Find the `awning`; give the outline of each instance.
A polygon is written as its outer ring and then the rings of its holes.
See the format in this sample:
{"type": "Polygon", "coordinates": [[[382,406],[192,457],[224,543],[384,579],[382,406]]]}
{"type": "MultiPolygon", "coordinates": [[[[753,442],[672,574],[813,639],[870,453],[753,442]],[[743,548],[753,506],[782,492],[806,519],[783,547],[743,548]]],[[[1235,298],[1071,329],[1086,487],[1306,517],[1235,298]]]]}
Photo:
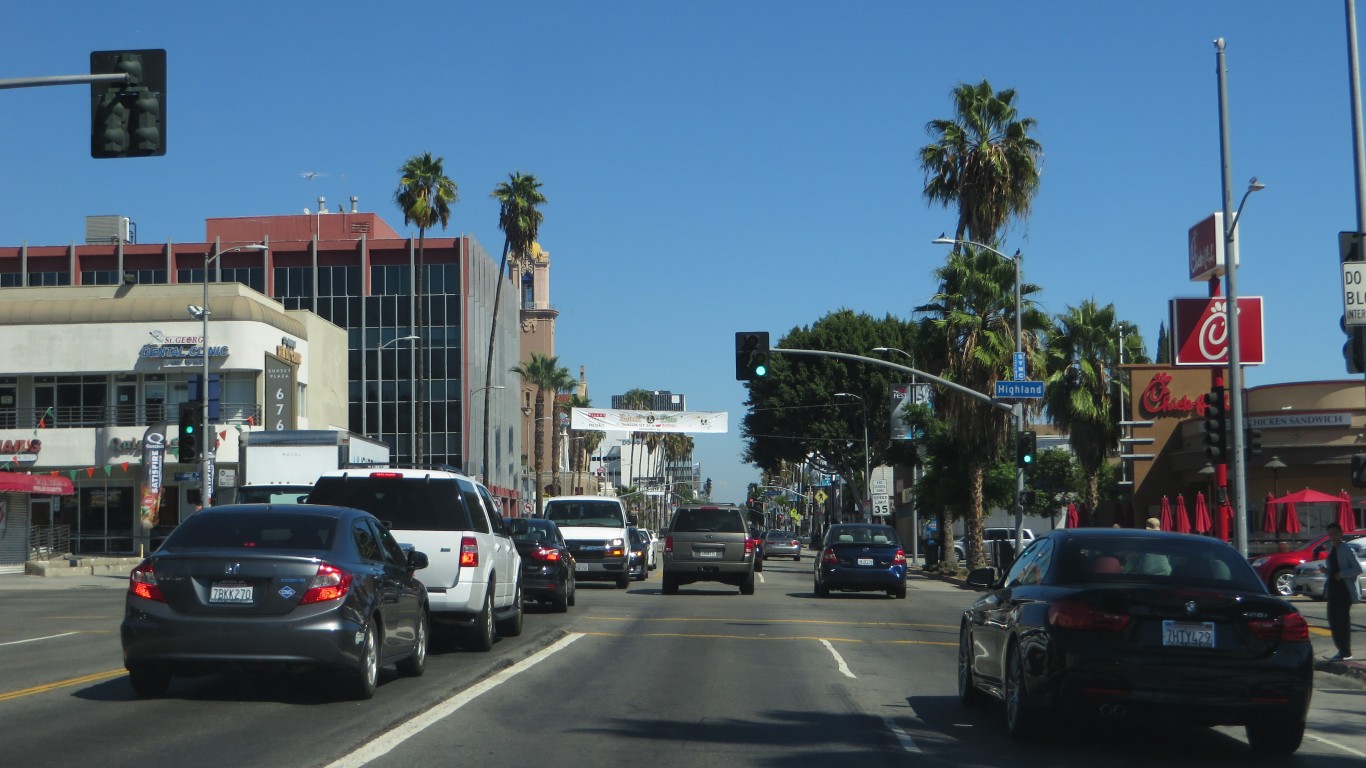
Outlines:
{"type": "Polygon", "coordinates": [[[73,495],[75,491],[72,482],[66,478],[48,475],[33,475],[0,471],[0,492],[21,492],[42,495],[73,495]]]}

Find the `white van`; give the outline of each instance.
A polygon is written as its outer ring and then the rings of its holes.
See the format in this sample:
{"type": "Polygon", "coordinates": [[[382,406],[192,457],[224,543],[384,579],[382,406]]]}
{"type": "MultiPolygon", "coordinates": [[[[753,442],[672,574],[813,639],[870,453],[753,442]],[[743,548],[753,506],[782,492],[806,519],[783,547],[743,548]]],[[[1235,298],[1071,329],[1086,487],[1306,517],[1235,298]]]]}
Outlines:
{"type": "Polygon", "coordinates": [[[556,523],[576,561],[576,580],[613,580],[620,589],[628,588],[630,581],[629,563],[630,555],[629,521],[623,503],[615,497],[591,496],[562,496],[546,500],[543,517],[556,523]]]}

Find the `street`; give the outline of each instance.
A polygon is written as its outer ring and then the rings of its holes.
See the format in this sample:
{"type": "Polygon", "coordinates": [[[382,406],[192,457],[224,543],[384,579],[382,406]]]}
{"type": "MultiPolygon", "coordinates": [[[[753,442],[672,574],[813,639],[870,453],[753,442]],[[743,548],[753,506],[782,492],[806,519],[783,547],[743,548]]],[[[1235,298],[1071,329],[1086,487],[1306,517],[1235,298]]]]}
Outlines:
{"type": "MultiPolygon", "coordinates": [[[[7,766],[192,764],[200,768],[252,765],[341,766],[560,764],[743,765],[827,766],[831,765],[1060,766],[1105,761],[1108,766],[1242,764],[1251,756],[1240,728],[1155,732],[1143,726],[1090,732],[1067,728],[1039,744],[1018,744],[1005,735],[1000,707],[964,711],[955,698],[957,615],[973,593],[944,582],[913,576],[906,601],[866,593],[813,597],[809,551],[800,562],[769,560],[751,598],[732,588],[698,584],[664,597],[658,571],[624,591],[597,584],[581,584],[577,605],[564,615],[528,610],[523,637],[500,640],[489,654],[444,650],[432,654],[425,677],[403,679],[386,669],[373,701],[345,701],[328,681],[310,675],[282,680],[229,676],[174,680],[165,700],[136,700],[121,669],[118,634],[123,594],[119,579],[75,588],[56,578],[0,590],[7,620],[0,634],[0,703],[7,766]]],[[[1351,678],[1319,672],[1307,736],[1293,764],[1324,766],[1366,763],[1365,686],[1351,678]]],[[[1323,604],[1296,601],[1315,628],[1315,648],[1323,647],[1323,604]]]]}

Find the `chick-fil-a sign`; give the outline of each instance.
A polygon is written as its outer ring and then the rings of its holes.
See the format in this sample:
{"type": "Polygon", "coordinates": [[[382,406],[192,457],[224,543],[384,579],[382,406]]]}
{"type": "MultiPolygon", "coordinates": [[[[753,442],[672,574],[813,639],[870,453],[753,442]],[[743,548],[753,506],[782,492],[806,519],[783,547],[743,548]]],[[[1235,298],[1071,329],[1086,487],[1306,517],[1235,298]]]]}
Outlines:
{"type": "MultiPolygon", "coordinates": [[[[1204,366],[1227,363],[1228,343],[1228,330],[1226,312],[1228,301],[1226,297],[1208,297],[1204,298],[1174,298],[1170,303],[1173,356],[1174,364],[1180,366],[1204,366]]],[[[1239,297],[1237,314],[1240,346],[1240,362],[1244,365],[1257,365],[1265,363],[1262,297],[1239,297]]]]}
{"type": "Polygon", "coordinates": [[[1172,374],[1158,372],[1154,374],[1143,390],[1140,399],[1140,409],[1145,416],[1153,417],[1174,416],[1184,418],[1192,413],[1203,417],[1207,406],[1202,393],[1194,398],[1185,394],[1174,394],[1171,389],[1173,378],[1172,374]]]}

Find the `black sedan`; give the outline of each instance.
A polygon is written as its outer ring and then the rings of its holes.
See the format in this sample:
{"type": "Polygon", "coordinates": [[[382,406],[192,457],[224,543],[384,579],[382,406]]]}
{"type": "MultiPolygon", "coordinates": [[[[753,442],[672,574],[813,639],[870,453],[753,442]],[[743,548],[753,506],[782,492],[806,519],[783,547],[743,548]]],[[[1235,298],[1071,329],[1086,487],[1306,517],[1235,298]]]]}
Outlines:
{"type": "Polygon", "coordinates": [[[628,572],[633,579],[640,581],[648,579],[649,565],[649,549],[652,545],[649,535],[646,531],[632,527],[627,530],[630,537],[630,552],[628,568],[628,572]]]}
{"type": "Polygon", "coordinates": [[[1234,548],[1214,538],[1157,531],[1083,528],[1054,531],[1032,543],[1002,578],[989,568],[971,572],[967,584],[985,591],[964,612],[960,629],[958,669],[959,698],[965,706],[997,698],[1005,703],[1006,729],[1017,739],[1033,738],[1059,722],[1087,719],[1158,721],[1200,726],[1243,725],[1254,752],[1290,754],[1299,748],[1312,691],[1313,660],[1307,622],[1290,603],[1269,594],[1254,570],[1234,548]]]}
{"type": "Polygon", "coordinates": [[[548,603],[555,612],[566,612],[576,601],[575,560],[555,521],[536,518],[505,518],[504,523],[521,558],[523,599],[548,603]]]}
{"type": "Polygon", "coordinates": [[[252,504],[211,507],[195,513],[174,529],[158,550],[131,571],[121,634],[124,661],[134,691],[141,696],[163,696],[173,676],[208,674],[241,667],[318,668],[339,671],[356,698],[371,698],[377,689],[379,667],[394,662],[402,675],[418,676],[425,671],[429,632],[427,592],[414,573],[427,565],[426,555],[399,544],[376,518],[360,510],[333,506],[252,504]]]}
{"type": "Polygon", "coordinates": [[[896,532],[891,526],[875,524],[837,524],[830,527],[824,539],[824,547],[815,561],[815,592],[818,597],[829,597],[832,591],[881,591],[892,597],[902,599],[906,597],[907,559],[896,532]]]}

